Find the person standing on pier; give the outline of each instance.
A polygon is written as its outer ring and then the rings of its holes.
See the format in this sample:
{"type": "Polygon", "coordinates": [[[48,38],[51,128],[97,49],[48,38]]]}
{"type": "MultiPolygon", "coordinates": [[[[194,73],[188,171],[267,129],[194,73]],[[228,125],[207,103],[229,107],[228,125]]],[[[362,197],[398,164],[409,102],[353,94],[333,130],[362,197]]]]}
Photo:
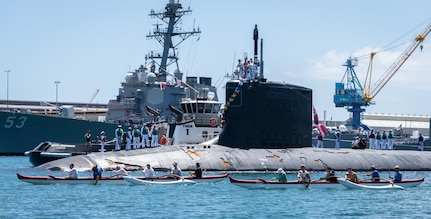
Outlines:
{"type": "Polygon", "coordinates": [[[154,125],[152,131],[152,138],[151,147],[157,147],[158,145],[158,132],[157,127],[158,126],[154,125]]]}
{"type": "Polygon", "coordinates": [[[133,145],[134,149],[136,149],[140,148],[140,131],[137,125],[135,125],[133,131],[133,145]]]}
{"type": "Polygon", "coordinates": [[[132,134],[132,129],[133,128],[129,127],[127,132],[126,133],[126,150],[131,150],[131,146],[132,134]]]}
{"type": "Polygon", "coordinates": [[[374,130],[371,130],[371,132],[369,136],[369,149],[376,149],[375,147],[376,141],[376,137],[374,133],[374,130]]]}
{"type": "Polygon", "coordinates": [[[145,144],[145,147],[150,147],[149,136],[149,132],[148,127],[144,124],[141,129],[141,133],[142,139],[141,145],[143,148],[145,144]]]}
{"type": "Polygon", "coordinates": [[[376,137],[376,143],[375,148],[376,150],[380,150],[381,148],[381,137],[382,137],[379,130],[378,132],[377,130],[376,137]]]}
{"type": "Polygon", "coordinates": [[[101,144],[100,142],[101,146],[101,149],[100,149],[102,153],[103,153],[105,149],[104,150],[105,146],[106,138],[104,130],[103,132],[102,130],[100,134],[100,138],[101,144]]]}
{"type": "Polygon", "coordinates": [[[381,150],[386,150],[387,148],[387,144],[386,146],[387,142],[387,136],[385,131],[383,131],[382,136],[381,150]]]}
{"type": "Polygon", "coordinates": [[[87,130],[87,131],[84,136],[86,141],[86,153],[90,153],[91,151],[91,134],[90,130],[87,130]]]}
{"type": "Polygon", "coordinates": [[[317,141],[316,148],[323,148],[323,137],[321,133],[319,132],[317,136],[317,141]]]}
{"type": "Polygon", "coordinates": [[[117,151],[121,150],[121,145],[124,133],[124,132],[121,125],[118,125],[117,129],[115,131],[116,144],[115,149],[117,151]]]}
{"type": "Polygon", "coordinates": [[[393,150],[393,136],[392,131],[389,131],[388,136],[388,148],[386,149],[390,150],[393,150]]]}
{"type": "Polygon", "coordinates": [[[335,133],[335,149],[340,149],[340,139],[341,135],[339,129],[337,129],[337,131],[335,133]]]}
{"type": "Polygon", "coordinates": [[[418,148],[420,151],[424,151],[424,138],[422,134],[423,133],[420,133],[418,138],[418,142],[419,146],[418,148]]]}

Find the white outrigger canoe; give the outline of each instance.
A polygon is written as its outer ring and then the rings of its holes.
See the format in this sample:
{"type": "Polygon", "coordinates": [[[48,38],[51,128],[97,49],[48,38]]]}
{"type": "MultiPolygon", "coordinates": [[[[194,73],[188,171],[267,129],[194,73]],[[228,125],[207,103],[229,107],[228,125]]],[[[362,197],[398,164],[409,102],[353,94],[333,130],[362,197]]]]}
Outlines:
{"type": "Polygon", "coordinates": [[[386,183],[383,185],[367,185],[354,183],[344,179],[338,179],[339,184],[340,184],[349,189],[404,189],[404,187],[397,185],[393,183],[386,183]]]}
{"type": "Polygon", "coordinates": [[[133,185],[164,185],[183,184],[196,184],[196,182],[195,181],[183,178],[181,178],[177,180],[173,180],[169,181],[165,180],[147,180],[139,179],[135,177],[131,176],[124,176],[123,179],[133,185]]]}

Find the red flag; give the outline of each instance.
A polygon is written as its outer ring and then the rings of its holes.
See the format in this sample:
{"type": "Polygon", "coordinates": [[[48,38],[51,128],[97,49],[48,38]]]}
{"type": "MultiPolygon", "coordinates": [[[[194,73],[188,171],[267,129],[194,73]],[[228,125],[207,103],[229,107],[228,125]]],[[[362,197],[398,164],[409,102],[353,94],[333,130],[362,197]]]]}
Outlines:
{"type": "Polygon", "coordinates": [[[328,134],[327,131],[326,127],[324,125],[320,124],[318,124],[317,127],[319,131],[322,136],[323,137],[324,137],[328,134]]]}
{"type": "Polygon", "coordinates": [[[163,90],[165,89],[165,83],[161,82],[160,83],[160,89],[163,90]]]}
{"type": "Polygon", "coordinates": [[[316,110],[313,106],[313,114],[314,120],[313,125],[317,125],[319,122],[318,115],[316,110]]]}

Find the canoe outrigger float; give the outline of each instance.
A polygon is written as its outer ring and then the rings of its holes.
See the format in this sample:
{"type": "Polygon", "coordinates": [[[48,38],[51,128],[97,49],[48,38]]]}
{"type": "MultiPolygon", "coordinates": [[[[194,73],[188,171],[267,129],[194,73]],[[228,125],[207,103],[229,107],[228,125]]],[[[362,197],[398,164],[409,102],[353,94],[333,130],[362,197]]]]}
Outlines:
{"type": "MultiPolygon", "coordinates": [[[[50,175],[46,176],[27,176],[17,173],[18,179],[25,182],[35,184],[96,184],[96,180],[91,177],[80,177],[77,179],[71,179],[64,177],[58,177],[50,175]]],[[[210,183],[219,182],[227,178],[229,174],[227,173],[221,175],[208,175],[201,178],[194,178],[190,176],[183,177],[182,179],[189,181],[193,181],[193,183],[210,183]]],[[[149,179],[138,177],[139,178],[133,177],[137,183],[139,181],[142,185],[142,181],[149,182],[146,184],[171,184],[177,181],[176,179],[164,176],[149,179]]],[[[103,177],[98,180],[97,184],[103,184],[126,185],[131,185],[130,181],[125,180],[126,177],[123,178],[119,177],[103,177]]]]}
{"type": "Polygon", "coordinates": [[[338,180],[339,184],[340,184],[349,189],[404,189],[404,187],[403,187],[394,183],[389,183],[387,182],[383,185],[372,185],[360,184],[354,183],[344,179],[340,179],[338,180]]]}
{"type": "Polygon", "coordinates": [[[124,176],[123,179],[131,184],[136,185],[163,185],[182,184],[195,184],[197,183],[193,180],[185,179],[186,178],[181,178],[177,180],[169,180],[171,181],[165,180],[164,181],[158,180],[153,181],[151,180],[145,180],[139,179],[135,177],[131,176],[124,176]]]}
{"type": "MultiPolygon", "coordinates": [[[[274,181],[270,181],[262,179],[237,179],[229,177],[231,183],[238,186],[245,188],[252,189],[278,189],[301,188],[308,188],[315,189],[313,188],[331,189],[341,189],[347,187],[341,183],[342,179],[339,179],[338,182],[318,181],[311,181],[308,186],[300,181],[296,180],[284,182],[274,181]]],[[[371,188],[375,187],[379,188],[383,188],[389,184],[389,183],[385,181],[377,182],[372,182],[368,180],[364,181],[360,181],[359,184],[352,183],[350,184],[358,185],[358,188],[362,186],[362,188],[371,188]]],[[[404,188],[414,187],[419,185],[424,182],[424,177],[416,179],[407,179],[395,184],[399,187],[404,188]]]]}

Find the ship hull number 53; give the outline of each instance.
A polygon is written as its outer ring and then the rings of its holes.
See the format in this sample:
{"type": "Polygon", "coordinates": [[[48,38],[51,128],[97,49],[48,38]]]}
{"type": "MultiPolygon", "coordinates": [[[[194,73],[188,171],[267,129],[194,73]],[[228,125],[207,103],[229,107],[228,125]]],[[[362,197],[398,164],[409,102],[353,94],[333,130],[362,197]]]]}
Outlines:
{"type": "Polygon", "coordinates": [[[18,129],[23,128],[27,119],[27,117],[25,116],[19,116],[21,117],[13,116],[8,116],[4,124],[4,128],[8,128],[6,129],[12,128],[16,128],[18,129]]]}

